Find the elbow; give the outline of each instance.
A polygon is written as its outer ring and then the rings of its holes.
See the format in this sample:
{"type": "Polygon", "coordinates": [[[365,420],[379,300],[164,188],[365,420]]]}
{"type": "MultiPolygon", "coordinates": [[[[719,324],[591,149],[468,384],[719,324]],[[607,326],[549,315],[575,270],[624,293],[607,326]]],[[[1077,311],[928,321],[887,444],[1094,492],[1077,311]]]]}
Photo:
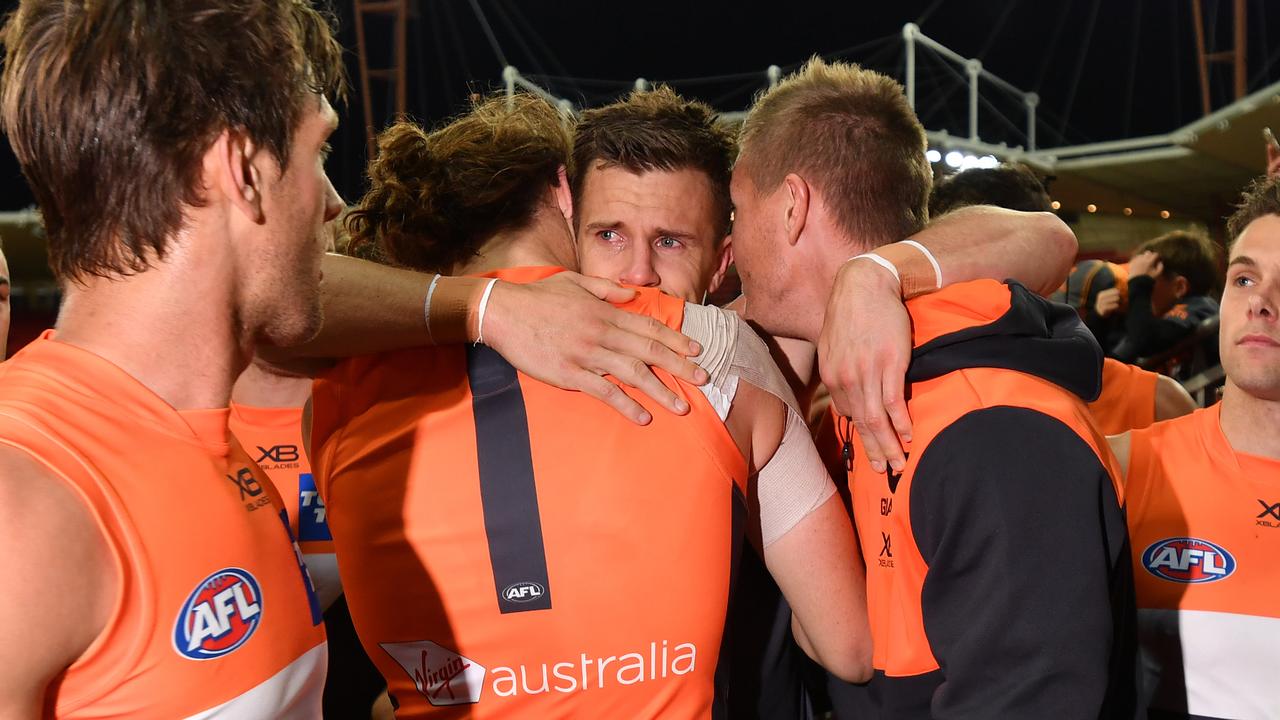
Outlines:
{"type": "Polygon", "coordinates": [[[813,659],[833,675],[846,682],[857,684],[862,684],[870,681],[874,673],[872,657],[872,645],[869,636],[863,636],[842,644],[837,648],[823,648],[813,659]]]}
{"type": "Polygon", "coordinates": [[[1066,278],[1079,251],[1078,240],[1069,226],[1055,214],[1048,212],[1036,213],[1042,235],[1045,239],[1044,257],[1048,266],[1053,267],[1055,271],[1045,286],[1038,289],[1046,295],[1056,290],[1066,278]]]}

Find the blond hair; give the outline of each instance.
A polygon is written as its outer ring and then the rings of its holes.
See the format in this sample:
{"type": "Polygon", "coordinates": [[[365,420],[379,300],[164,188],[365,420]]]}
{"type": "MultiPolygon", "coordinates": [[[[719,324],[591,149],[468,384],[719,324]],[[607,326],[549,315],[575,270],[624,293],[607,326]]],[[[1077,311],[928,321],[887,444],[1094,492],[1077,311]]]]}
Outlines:
{"type": "Polygon", "coordinates": [[[761,195],[774,191],[789,173],[796,173],[815,186],[845,232],[858,243],[871,247],[900,240],[921,230],[928,220],[927,206],[933,175],[924,154],[928,144],[923,127],[906,101],[901,85],[886,75],[843,62],[828,63],[817,57],[758,98],[742,125],[739,164],[761,195]]]}

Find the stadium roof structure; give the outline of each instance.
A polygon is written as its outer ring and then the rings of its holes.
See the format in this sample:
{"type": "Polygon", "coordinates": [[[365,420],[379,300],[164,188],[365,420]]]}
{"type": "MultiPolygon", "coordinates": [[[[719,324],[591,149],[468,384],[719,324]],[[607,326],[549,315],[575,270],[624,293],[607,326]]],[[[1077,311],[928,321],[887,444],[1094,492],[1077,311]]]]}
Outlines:
{"type": "Polygon", "coordinates": [[[1047,149],[1023,154],[1020,159],[1056,177],[1052,194],[1062,202],[1084,204],[1108,196],[1128,208],[1147,207],[1155,212],[1163,210],[1213,223],[1221,219],[1245,185],[1265,171],[1264,127],[1280,130],[1280,83],[1274,83],[1199,120],[1167,134],[1107,142],[1047,149]]]}

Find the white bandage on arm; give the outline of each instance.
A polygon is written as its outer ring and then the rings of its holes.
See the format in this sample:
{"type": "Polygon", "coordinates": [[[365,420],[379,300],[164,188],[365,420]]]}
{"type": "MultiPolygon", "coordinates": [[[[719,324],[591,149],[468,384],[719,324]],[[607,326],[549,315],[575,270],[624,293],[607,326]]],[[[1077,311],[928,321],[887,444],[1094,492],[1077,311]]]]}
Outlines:
{"type": "Polygon", "coordinates": [[[767,547],[792,529],[811,513],[823,505],[836,491],[799,411],[794,396],[763,341],[733,312],[714,307],[687,304],[681,332],[702,345],[703,353],[693,360],[708,373],[711,379],[702,389],[724,421],[740,381],[747,382],[780,399],[786,407],[787,416],[782,441],[771,458],[756,476],[763,546],[767,547]],[[719,400],[726,404],[722,413],[719,400]]]}
{"type": "Polygon", "coordinates": [[[761,517],[762,545],[766,548],[783,536],[835,494],[836,489],[816,448],[807,426],[798,413],[788,406],[786,425],[781,443],[770,460],[759,472],[757,478],[757,490],[761,517]]]}

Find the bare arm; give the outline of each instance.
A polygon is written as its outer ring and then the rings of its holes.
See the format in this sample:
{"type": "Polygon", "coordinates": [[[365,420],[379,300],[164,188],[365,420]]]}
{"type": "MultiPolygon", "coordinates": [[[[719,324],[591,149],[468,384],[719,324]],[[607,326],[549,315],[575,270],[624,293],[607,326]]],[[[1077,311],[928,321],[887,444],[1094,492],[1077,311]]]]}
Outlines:
{"type": "MultiPolygon", "coordinates": [[[[635,293],[606,281],[566,272],[526,286],[500,282],[494,287],[485,313],[483,340],[525,373],[560,388],[587,392],[641,425],[649,421],[648,412],[602,376],[608,374],[646,393],[673,412],[684,414],[689,408],[658,380],[648,366],[657,366],[695,385],[706,382],[705,374],[686,358],[699,350],[690,340],[651,318],[625,312],[607,303],[628,301],[635,293]]],[[[432,306],[432,335],[425,320],[424,305],[431,275],[398,269],[333,254],[325,257],[322,299],[326,321],[319,335],[305,346],[266,352],[273,362],[284,356],[343,357],[445,342],[477,341],[478,333],[478,303],[487,280],[475,278],[441,278],[432,306]]]]}
{"type": "Polygon", "coordinates": [[[1174,418],[1189,414],[1197,408],[1195,401],[1188,392],[1179,382],[1172,378],[1164,375],[1159,375],[1157,379],[1155,398],[1155,420],[1160,421],[1174,418]]]}
{"type": "Polygon", "coordinates": [[[0,451],[0,554],[0,574],[20,581],[8,583],[8,597],[0,606],[0,665],[6,668],[0,674],[0,720],[41,718],[48,684],[86,650],[108,622],[118,585],[107,548],[87,509],[73,491],[22,452],[3,447],[0,451]]]}
{"type": "MultiPolygon", "coordinates": [[[[936,274],[924,254],[912,247],[897,243],[879,248],[876,252],[895,264],[901,277],[900,287],[886,269],[866,260],[848,261],[838,270],[818,346],[819,368],[837,411],[852,419],[873,467],[882,472],[887,464],[900,472],[906,463],[899,439],[910,440],[911,426],[904,395],[905,376],[911,350],[910,323],[902,301],[936,288],[936,274]]],[[[1014,279],[1043,295],[1059,287],[1078,248],[1074,234],[1060,219],[1050,213],[1025,213],[980,206],[961,209],[943,217],[913,238],[935,255],[945,285],[980,279],[1014,279]]]]}

